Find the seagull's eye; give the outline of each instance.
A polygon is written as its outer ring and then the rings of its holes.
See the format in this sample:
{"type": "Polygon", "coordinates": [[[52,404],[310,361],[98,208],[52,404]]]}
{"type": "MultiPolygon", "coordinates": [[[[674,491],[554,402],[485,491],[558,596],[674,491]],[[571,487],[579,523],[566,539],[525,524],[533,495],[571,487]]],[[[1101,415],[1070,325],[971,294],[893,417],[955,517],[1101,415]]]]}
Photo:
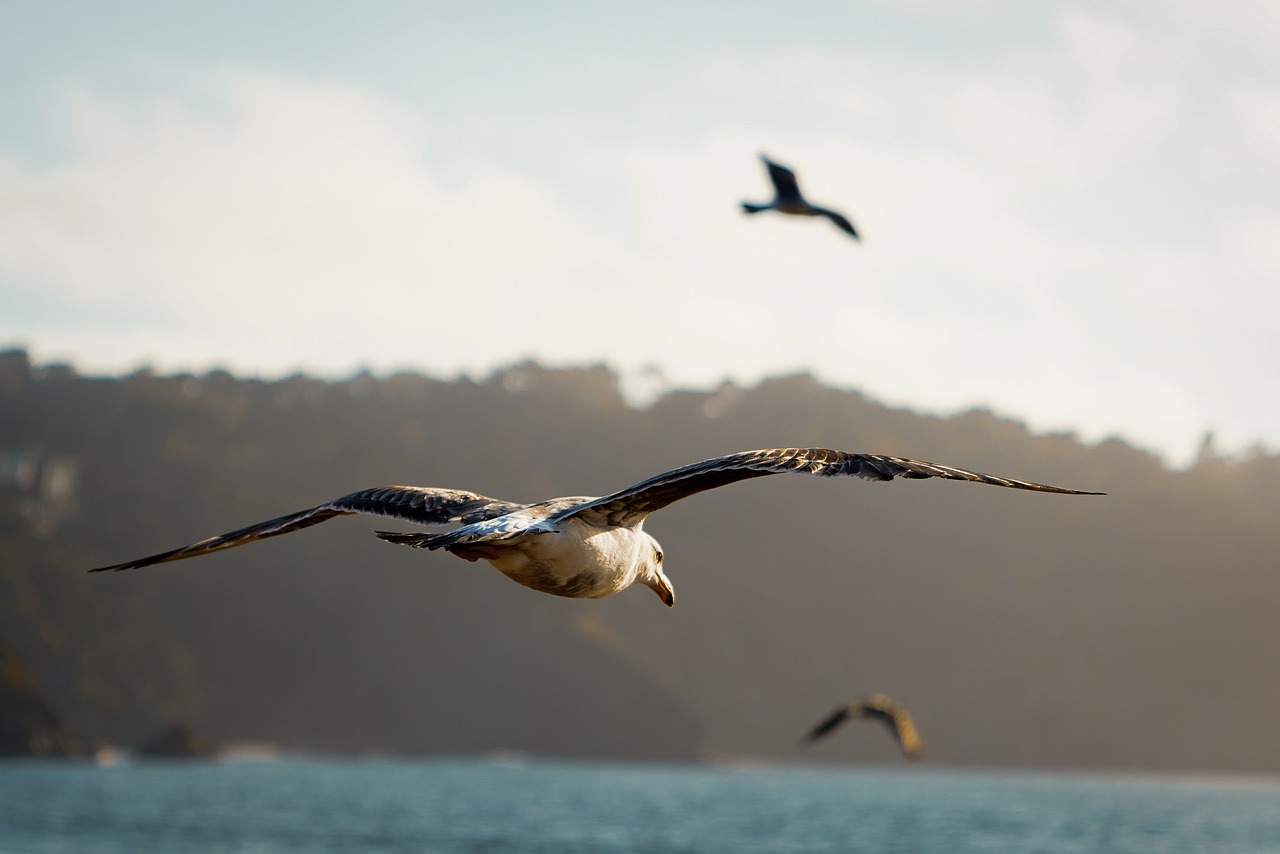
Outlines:
{"type": "Polygon", "coordinates": [[[660,565],[664,559],[664,552],[660,549],[656,549],[655,552],[657,561],[660,565]]]}

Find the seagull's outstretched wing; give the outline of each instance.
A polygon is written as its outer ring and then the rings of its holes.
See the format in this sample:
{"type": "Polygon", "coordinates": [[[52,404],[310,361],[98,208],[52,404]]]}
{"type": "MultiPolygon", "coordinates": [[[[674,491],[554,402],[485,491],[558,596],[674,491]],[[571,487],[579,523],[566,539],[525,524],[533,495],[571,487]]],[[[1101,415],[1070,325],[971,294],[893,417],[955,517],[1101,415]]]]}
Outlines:
{"type": "Polygon", "coordinates": [[[761,155],[761,160],[766,166],[770,180],[774,186],[777,200],[785,202],[790,201],[799,201],[803,198],[800,191],[795,173],[786,167],[772,161],[766,155],[761,155]]]}
{"type": "Polygon", "coordinates": [[[923,753],[923,745],[918,732],[910,715],[902,705],[885,695],[875,695],[860,702],[849,703],[839,707],[813,727],[802,739],[802,745],[807,746],[829,734],[850,718],[862,718],[879,720],[888,728],[905,756],[910,759],[918,759],[923,753]]]}
{"type": "Polygon", "coordinates": [[[426,525],[440,525],[454,522],[471,523],[501,516],[526,506],[494,499],[468,491],[404,486],[386,486],[356,492],[321,505],[197,542],[187,546],[136,560],[90,570],[96,572],[111,570],[117,571],[198,556],[303,529],[337,516],[361,513],[383,516],[426,525]]]}
{"type": "Polygon", "coordinates": [[[576,516],[592,524],[627,526],[676,501],[703,491],[746,479],[788,472],[796,472],[824,477],[855,476],[874,481],[887,481],[897,477],[920,479],[934,477],[991,484],[1004,487],[1062,494],[1104,494],[1062,488],[1007,478],[916,460],[872,454],[862,454],[819,448],[791,448],[748,451],[706,460],[669,471],[612,494],[576,505],[554,515],[548,521],[553,523],[576,516]]]}
{"type": "Polygon", "coordinates": [[[851,236],[856,240],[860,240],[860,236],[851,221],[841,214],[830,209],[815,207],[814,209],[818,214],[827,218],[839,228],[851,236]]]}

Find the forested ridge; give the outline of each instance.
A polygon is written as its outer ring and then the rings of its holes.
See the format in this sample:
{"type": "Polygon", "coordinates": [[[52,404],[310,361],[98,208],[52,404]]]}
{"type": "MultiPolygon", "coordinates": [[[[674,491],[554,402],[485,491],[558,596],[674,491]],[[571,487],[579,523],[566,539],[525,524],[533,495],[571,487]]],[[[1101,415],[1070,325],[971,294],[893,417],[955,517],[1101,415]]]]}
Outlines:
{"type": "MultiPolygon", "coordinates": [[[[1116,440],[1086,446],[1069,435],[1041,435],[983,410],[939,418],[891,408],[801,375],[707,391],[670,391],[645,408],[629,408],[610,369],[551,370],[525,363],[480,380],[413,375],[261,381],[227,375],[83,377],[67,366],[33,366],[20,350],[0,355],[0,634],[75,735],[86,742],[136,743],[170,721],[192,724],[220,743],[246,739],[321,750],[464,754],[511,748],[552,755],[651,758],[753,756],[794,759],[798,735],[834,703],[872,692],[893,694],[913,711],[933,761],[945,764],[1267,770],[1280,768],[1280,684],[1271,676],[1277,642],[1280,459],[1260,452],[1235,461],[1207,453],[1185,472],[1116,440]],[[121,573],[88,575],[86,569],[167,549],[372,486],[395,483],[464,488],[515,501],[606,493],[678,465],[728,452],[768,446],[821,446],[906,456],[1110,495],[1099,497],[1042,495],[946,481],[876,483],[783,476],[758,479],[687,499],[652,516],[645,528],[663,543],[678,602],[670,611],[644,588],[601,601],[560,600],[519,587],[485,564],[391,546],[372,537],[388,520],[351,517],[224,554],[121,573]]],[[[814,749],[809,758],[893,761],[893,746],[858,727],[814,749]]]]}

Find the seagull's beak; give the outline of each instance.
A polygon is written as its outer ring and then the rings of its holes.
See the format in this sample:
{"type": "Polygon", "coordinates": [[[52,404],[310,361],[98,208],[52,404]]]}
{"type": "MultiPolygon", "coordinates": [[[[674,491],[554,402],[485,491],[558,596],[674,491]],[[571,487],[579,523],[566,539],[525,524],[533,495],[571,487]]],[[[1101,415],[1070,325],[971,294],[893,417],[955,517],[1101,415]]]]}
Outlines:
{"type": "Polygon", "coordinates": [[[646,583],[668,607],[674,606],[674,590],[669,580],[659,571],[656,579],[646,583]]]}

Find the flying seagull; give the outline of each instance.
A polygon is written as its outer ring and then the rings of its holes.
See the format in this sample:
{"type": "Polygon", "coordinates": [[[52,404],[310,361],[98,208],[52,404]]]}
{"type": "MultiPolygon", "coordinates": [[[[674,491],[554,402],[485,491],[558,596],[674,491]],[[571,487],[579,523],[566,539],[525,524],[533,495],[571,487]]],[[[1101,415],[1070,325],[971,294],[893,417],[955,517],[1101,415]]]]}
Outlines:
{"type": "Polygon", "coordinates": [[[811,204],[801,194],[796,176],[792,170],[770,160],[767,156],[762,154],[760,158],[766,166],[771,181],[775,189],[775,197],[770,203],[760,204],[745,202],[740,203],[745,213],[752,214],[773,209],[781,213],[799,216],[824,216],[856,240],[861,239],[851,221],[838,212],[811,204]]]}
{"type": "Polygon", "coordinates": [[[314,507],[152,556],[89,571],[123,570],[202,555],[309,527],[341,514],[368,513],[422,525],[462,524],[446,533],[376,533],[387,542],[431,550],[442,549],[468,561],[485,560],[514,581],[541,592],[573,598],[605,598],[638,583],[649,587],[670,607],[674,602],[673,586],[663,571],[664,554],[658,542],[641,528],[649,514],[690,495],[745,479],[790,472],[826,477],[854,476],[873,481],[889,481],[896,477],[918,479],[935,477],[1052,493],[1096,494],[1016,480],[910,459],[815,448],[789,448],[741,452],[694,463],[658,475],[604,497],[565,497],[532,504],[504,501],[461,490],[405,486],[387,486],[359,491],[314,507]]]}
{"type": "Polygon", "coordinates": [[[829,734],[847,720],[857,718],[881,721],[889,730],[907,759],[919,759],[923,753],[923,745],[910,715],[904,707],[890,697],[883,695],[874,695],[859,702],[852,702],[839,707],[812,728],[803,738],[802,745],[807,746],[829,734]]]}

